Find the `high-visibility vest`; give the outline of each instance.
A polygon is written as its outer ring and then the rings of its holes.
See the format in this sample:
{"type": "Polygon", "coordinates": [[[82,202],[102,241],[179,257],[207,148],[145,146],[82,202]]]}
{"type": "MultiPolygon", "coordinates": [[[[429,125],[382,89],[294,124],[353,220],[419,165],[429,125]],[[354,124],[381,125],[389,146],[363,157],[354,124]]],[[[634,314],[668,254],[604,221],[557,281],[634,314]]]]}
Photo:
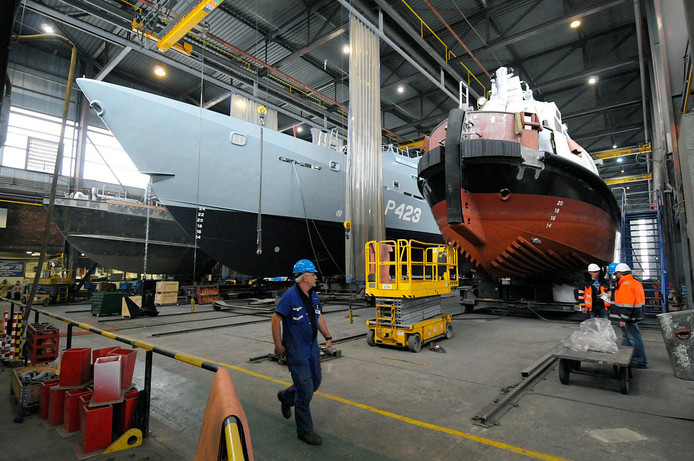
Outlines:
{"type": "MultiPolygon", "coordinates": [[[[579,294],[583,293],[583,303],[579,304],[583,308],[587,308],[588,312],[593,310],[593,284],[589,284],[584,286],[583,290],[579,290],[579,294]]],[[[600,284],[598,297],[604,293],[608,291],[608,287],[601,285],[600,284]]],[[[610,301],[604,301],[604,306],[605,310],[609,310],[610,305],[610,301]]],[[[578,299],[581,299],[580,295],[578,299]]]]}
{"type": "Polygon", "coordinates": [[[642,284],[630,274],[627,274],[618,281],[618,286],[614,293],[614,306],[610,312],[610,317],[622,321],[638,321],[644,318],[643,308],[645,301],[645,293],[642,284]]]}

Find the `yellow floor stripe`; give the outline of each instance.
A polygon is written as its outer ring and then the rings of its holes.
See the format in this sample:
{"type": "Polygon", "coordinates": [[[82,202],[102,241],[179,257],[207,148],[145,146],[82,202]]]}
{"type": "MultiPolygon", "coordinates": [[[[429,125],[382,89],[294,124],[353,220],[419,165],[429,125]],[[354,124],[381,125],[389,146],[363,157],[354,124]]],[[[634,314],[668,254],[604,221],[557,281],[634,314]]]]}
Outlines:
{"type": "MultiPolygon", "coordinates": [[[[326,398],[332,400],[368,411],[387,417],[398,420],[421,427],[463,438],[479,443],[533,458],[551,461],[566,461],[566,458],[559,457],[521,448],[516,446],[452,429],[428,423],[363,404],[330,394],[317,391],[315,394],[326,398]]],[[[233,365],[222,362],[210,361],[212,363],[252,376],[287,386],[292,384],[286,381],[274,378],[233,365]]]]}
{"type": "Polygon", "coordinates": [[[424,366],[428,366],[428,364],[426,363],[414,361],[407,360],[396,358],[389,357],[385,356],[381,356],[381,358],[390,360],[399,361],[407,363],[410,363],[424,366]]]}

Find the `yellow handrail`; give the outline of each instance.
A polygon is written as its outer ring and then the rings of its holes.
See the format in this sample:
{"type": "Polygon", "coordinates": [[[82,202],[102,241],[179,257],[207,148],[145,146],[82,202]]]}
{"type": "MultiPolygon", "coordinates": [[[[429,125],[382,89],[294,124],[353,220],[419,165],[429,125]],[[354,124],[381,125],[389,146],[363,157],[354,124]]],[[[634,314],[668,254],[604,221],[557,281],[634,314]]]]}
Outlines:
{"type": "Polygon", "coordinates": [[[379,297],[416,297],[429,296],[450,292],[452,288],[458,286],[458,253],[452,246],[444,244],[435,244],[412,240],[398,239],[400,240],[370,241],[365,244],[365,256],[366,294],[379,297]],[[394,260],[389,256],[392,251],[394,260]]]}
{"type": "MultiPolygon", "coordinates": [[[[420,22],[420,37],[424,39],[424,27],[444,46],[444,61],[449,62],[451,56],[457,59],[457,56],[451,51],[447,45],[428,25],[408,3],[404,0],[402,0],[405,5],[420,22]]],[[[462,61],[458,61],[463,67],[467,73],[468,80],[467,81],[468,87],[471,83],[470,76],[479,84],[482,89],[482,95],[486,95],[486,88],[478,78],[464,65],[462,61]]]]}

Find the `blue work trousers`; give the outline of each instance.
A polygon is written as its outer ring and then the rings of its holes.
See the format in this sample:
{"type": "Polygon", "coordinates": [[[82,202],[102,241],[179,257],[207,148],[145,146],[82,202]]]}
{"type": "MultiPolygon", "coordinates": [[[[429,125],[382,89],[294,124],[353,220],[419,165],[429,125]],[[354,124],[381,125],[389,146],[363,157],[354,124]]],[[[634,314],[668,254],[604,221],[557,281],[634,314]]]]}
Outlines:
{"type": "Polygon", "coordinates": [[[632,359],[635,362],[639,364],[647,364],[647,360],[644,343],[637,322],[632,322],[626,321],[624,327],[621,327],[623,335],[622,346],[630,346],[634,347],[634,355],[632,359]]]}
{"type": "Polygon", "coordinates": [[[589,318],[591,319],[596,317],[601,318],[609,318],[608,311],[603,308],[595,308],[594,310],[590,310],[589,313],[589,318]]]}
{"type": "Polygon", "coordinates": [[[321,381],[321,372],[319,360],[309,359],[298,363],[293,363],[288,365],[292,378],[293,384],[285,390],[283,396],[285,404],[295,407],[295,417],[298,435],[307,435],[314,431],[311,413],[309,406],[314,392],[319,388],[321,381]]]}

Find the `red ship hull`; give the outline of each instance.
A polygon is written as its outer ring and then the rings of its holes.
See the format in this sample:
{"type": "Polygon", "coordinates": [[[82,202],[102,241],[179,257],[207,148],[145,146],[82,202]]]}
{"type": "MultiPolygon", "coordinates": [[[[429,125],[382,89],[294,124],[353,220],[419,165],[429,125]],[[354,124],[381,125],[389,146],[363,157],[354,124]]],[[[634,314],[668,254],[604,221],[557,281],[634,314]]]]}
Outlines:
{"type": "Polygon", "coordinates": [[[498,193],[472,193],[461,191],[466,204],[471,223],[451,225],[447,223],[445,200],[431,207],[445,241],[454,245],[476,268],[481,269],[494,277],[522,276],[527,277],[583,268],[591,262],[607,262],[613,259],[615,229],[612,218],[604,210],[577,200],[530,194],[515,194],[503,200],[498,193]],[[470,232],[470,227],[483,234],[485,244],[479,244],[478,234],[470,232]]]}

